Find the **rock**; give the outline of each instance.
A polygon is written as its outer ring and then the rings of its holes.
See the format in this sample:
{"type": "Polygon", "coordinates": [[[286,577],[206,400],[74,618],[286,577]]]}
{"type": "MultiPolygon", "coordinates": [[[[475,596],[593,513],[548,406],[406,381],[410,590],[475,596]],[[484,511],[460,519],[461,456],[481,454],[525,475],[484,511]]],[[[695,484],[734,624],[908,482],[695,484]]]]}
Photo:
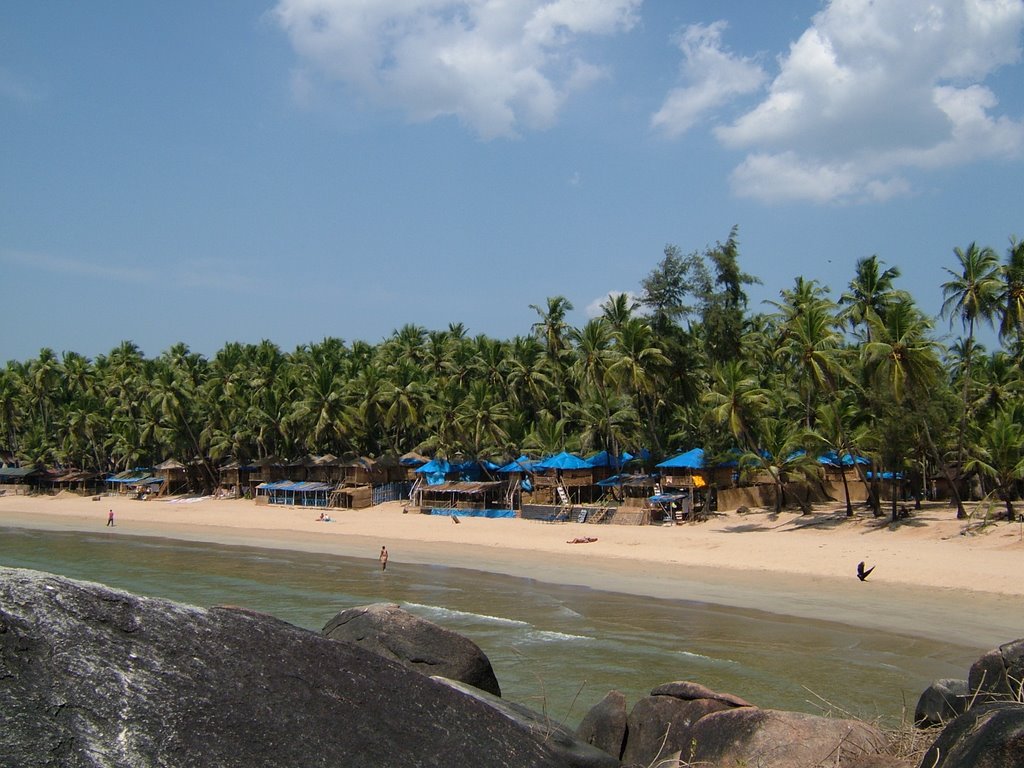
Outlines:
{"type": "Polygon", "coordinates": [[[677,758],[683,764],[718,766],[741,765],[804,768],[821,765],[843,765],[883,754],[886,747],[885,737],[874,728],[858,721],[819,717],[800,713],[760,709],[733,694],[721,694],[696,683],[676,682],[656,687],[650,696],[638,702],[629,715],[623,762],[629,765],[654,765],[663,760],[677,758]]]}
{"type": "Polygon", "coordinates": [[[965,712],[970,701],[968,680],[940,679],[934,682],[921,694],[915,710],[914,721],[916,727],[925,728],[944,724],[965,712]]]}
{"type": "Polygon", "coordinates": [[[520,765],[560,767],[610,765],[608,755],[579,742],[575,759],[560,733],[557,746],[537,737],[536,732],[475,698],[357,646],[334,641],[262,614],[227,608],[201,609],[30,571],[0,568],[0,764],[27,768],[164,767],[358,766],[365,768],[402,766],[507,768],[520,765]]]}
{"type": "Polygon", "coordinates": [[[973,664],[969,673],[968,681],[970,693],[976,695],[976,704],[991,701],[1022,701],[1022,689],[1024,685],[1024,639],[1019,639],[988,652],[973,664]]]}
{"type": "Polygon", "coordinates": [[[624,764],[649,766],[675,755],[680,755],[684,761],[692,762],[692,728],[705,715],[729,708],[728,704],[713,699],[685,700],[669,696],[649,696],[637,702],[628,716],[626,745],[621,757],[624,764]]]}
{"type": "Polygon", "coordinates": [[[990,703],[976,706],[947,724],[935,742],[923,756],[921,768],[1020,768],[1024,763],[1024,705],[1016,703],[990,703]]]}
{"type": "Polygon", "coordinates": [[[743,707],[714,712],[699,720],[691,730],[691,737],[695,746],[692,762],[697,764],[767,766],[774,768],[808,768],[812,766],[845,766],[856,761],[883,753],[887,746],[884,736],[876,729],[859,721],[816,716],[802,713],[743,707]]]}
{"type": "Polygon", "coordinates": [[[626,740],[627,728],[626,696],[618,691],[611,691],[585,715],[576,731],[576,736],[583,741],[592,745],[611,755],[617,759],[621,757],[626,740]]]}
{"type": "Polygon", "coordinates": [[[621,765],[618,759],[578,738],[576,734],[561,725],[526,707],[512,702],[505,701],[498,697],[471,686],[452,680],[434,677],[434,679],[456,689],[490,707],[520,728],[531,733],[563,760],[565,765],[577,768],[617,768],[621,765]]]}
{"type": "Polygon", "coordinates": [[[753,705],[741,698],[728,693],[716,692],[700,684],[687,681],[679,681],[660,685],[651,691],[652,696],[662,695],[671,696],[684,700],[708,699],[721,702],[736,707],[748,707],[753,705]]]}
{"type": "Polygon", "coordinates": [[[395,604],[380,603],[348,609],[338,614],[321,630],[326,637],[353,643],[428,676],[438,676],[462,682],[497,696],[501,695],[500,687],[488,658],[478,646],[467,638],[407,612],[395,604]]]}

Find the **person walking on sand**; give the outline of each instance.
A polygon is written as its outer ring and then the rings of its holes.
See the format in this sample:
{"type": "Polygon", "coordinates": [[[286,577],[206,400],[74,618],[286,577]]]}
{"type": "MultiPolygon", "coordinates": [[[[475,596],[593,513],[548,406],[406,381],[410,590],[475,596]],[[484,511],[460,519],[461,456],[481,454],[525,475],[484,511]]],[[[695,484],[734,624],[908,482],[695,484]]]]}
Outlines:
{"type": "Polygon", "coordinates": [[[382,571],[386,570],[387,565],[388,561],[388,553],[385,547],[383,545],[379,556],[379,560],[381,564],[382,571]]]}
{"type": "Polygon", "coordinates": [[[108,515],[106,526],[109,527],[114,527],[114,513],[112,509],[110,509],[108,515]]]}

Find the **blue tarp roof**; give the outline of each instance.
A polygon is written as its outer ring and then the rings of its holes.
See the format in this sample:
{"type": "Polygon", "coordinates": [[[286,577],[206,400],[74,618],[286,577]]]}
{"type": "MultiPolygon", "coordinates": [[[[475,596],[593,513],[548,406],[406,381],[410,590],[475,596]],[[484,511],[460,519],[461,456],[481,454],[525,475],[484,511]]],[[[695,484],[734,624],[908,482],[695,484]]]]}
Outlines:
{"type": "Polygon", "coordinates": [[[700,469],[704,468],[704,451],[700,448],[695,448],[688,451],[674,456],[656,465],[659,468],[677,468],[700,469]]]}
{"type": "Polygon", "coordinates": [[[327,483],[307,481],[301,482],[284,480],[267,483],[263,483],[257,486],[258,489],[287,491],[296,492],[308,492],[330,490],[334,487],[327,483]]]}
{"type": "Polygon", "coordinates": [[[855,464],[870,464],[870,460],[862,456],[857,456],[846,453],[840,458],[837,452],[831,451],[824,454],[817,459],[820,464],[836,467],[850,467],[855,464]]]}
{"type": "Polygon", "coordinates": [[[585,460],[575,455],[566,452],[562,452],[554,456],[549,457],[541,461],[534,465],[535,470],[549,469],[572,470],[581,470],[592,469],[592,465],[585,460]]]}
{"type": "Polygon", "coordinates": [[[500,473],[515,473],[529,471],[535,463],[524,454],[505,465],[495,470],[500,473]]]}
{"type": "Polygon", "coordinates": [[[415,473],[424,474],[447,474],[452,471],[452,466],[446,459],[435,458],[415,469],[415,473]]]}
{"type": "Polygon", "coordinates": [[[657,503],[664,503],[677,501],[687,497],[685,494],[677,492],[671,492],[652,496],[647,500],[657,503]]]}
{"type": "Polygon", "coordinates": [[[147,479],[151,475],[147,472],[141,473],[133,473],[127,476],[112,476],[107,478],[105,482],[125,484],[137,484],[147,479]]]}

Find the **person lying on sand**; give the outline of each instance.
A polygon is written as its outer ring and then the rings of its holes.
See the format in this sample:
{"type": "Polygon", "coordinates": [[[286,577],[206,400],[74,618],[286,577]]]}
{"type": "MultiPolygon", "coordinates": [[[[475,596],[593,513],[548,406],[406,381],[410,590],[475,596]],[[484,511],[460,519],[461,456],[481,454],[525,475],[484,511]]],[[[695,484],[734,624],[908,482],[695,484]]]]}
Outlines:
{"type": "Polygon", "coordinates": [[[567,541],[567,543],[573,544],[584,543],[590,543],[595,542],[599,539],[592,537],[578,537],[567,541]]]}

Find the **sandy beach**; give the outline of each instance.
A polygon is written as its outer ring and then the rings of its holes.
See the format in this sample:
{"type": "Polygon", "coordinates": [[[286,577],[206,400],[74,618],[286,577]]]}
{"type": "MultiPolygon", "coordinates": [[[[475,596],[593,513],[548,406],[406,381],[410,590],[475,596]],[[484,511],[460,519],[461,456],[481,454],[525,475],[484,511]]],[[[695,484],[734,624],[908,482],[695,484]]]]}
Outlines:
{"type": "Polygon", "coordinates": [[[896,527],[862,512],[848,520],[839,506],[816,509],[812,515],[755,513],[717,515],[707,522],[673,526],[627,526],[463,518],[455,525],[450,518],[407,513],[399,502],[360,510],[329,510],[333,522],[318,522],[319,509],[258,505],[247,500],[181,499],[137,501],[121,497],[81,498],[68,493],[55,497],[0,495],[0,526],[67,531],[102,531],[111,536],[146,536],[374,558],[386,544],[393,569],[405,562],[467,568],[555,583],[679,600],[689,600],[827,620],[985,648],[1024,636],[1023,526],[1000,522],[966,533],[967,527],[946,504],[929,505],[896,527]],[[856,565],[860,560],[877,568],[865,583],[855,578],[856,565]],[[591,543],[567,543],[579,537],[597,537],[591,543]],[[116,526],[105,526],[112,508],[116,526]]]}

